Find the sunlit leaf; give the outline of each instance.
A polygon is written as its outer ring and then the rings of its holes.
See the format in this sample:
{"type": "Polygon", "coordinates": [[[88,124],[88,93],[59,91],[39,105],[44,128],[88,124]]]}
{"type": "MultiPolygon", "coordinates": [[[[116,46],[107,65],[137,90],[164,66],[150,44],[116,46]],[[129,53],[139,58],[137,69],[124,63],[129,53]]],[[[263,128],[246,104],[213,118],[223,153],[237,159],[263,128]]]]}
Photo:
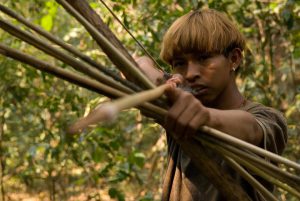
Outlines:
{"type": "Polygon", "coordinates": [[[42,17],[41,21],[41,25],[45,30],[50,31],[52,29],[53,23],[53,19],[52,15],[46,15],[42,17]]]}

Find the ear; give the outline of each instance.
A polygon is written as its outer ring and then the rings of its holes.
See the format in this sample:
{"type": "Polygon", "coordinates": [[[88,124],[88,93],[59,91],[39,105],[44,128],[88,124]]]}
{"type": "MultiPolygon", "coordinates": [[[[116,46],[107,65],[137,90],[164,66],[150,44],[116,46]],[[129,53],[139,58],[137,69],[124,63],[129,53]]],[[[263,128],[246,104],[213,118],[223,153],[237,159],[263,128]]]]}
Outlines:
{"type": "Polygon", "coordinates": [[[229,53],[228,58],[231,64],[231,69],[234,71],[239,67],[242,61],[243,56],[242,53],[242,52],[240,48],[235,48],[229,53]]]}

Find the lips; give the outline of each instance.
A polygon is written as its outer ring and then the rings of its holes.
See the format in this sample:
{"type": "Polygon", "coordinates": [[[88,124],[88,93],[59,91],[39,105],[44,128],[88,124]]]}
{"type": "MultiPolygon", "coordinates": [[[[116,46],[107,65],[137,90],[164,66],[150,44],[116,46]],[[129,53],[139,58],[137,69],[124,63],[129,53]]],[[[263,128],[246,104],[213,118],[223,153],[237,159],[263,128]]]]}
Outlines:
{"type": "Polygon", "coordinates": [[[207,92],[208,94],[208,90],[209,88],[203,85],[193,85],[195,86],[191,86],[193,95],[196,96],[201,96],[206,94],[207,92]]]}

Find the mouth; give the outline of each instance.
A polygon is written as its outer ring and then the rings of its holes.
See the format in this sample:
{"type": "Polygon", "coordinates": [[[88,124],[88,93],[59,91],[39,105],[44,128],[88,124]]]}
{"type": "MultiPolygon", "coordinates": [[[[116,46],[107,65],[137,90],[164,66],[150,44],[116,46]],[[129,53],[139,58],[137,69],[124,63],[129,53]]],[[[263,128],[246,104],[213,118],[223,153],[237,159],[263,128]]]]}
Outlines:
{"type": "Polygon", "coordinates": [[[195,85],[193,86],[183,86],[181,87],[182,89],[191,93],[195,96],[198,97],[196,96],[201,96],[207,93],[209,89],[209,88],[203,85],[195,85]]]}
{"type": "Polygon", "coordinates": [[[201,96],[205,95],[208,91],[208,87],[204,86],[199,86],[195,87],[192,87],[192,94],[197,97],[197,96],[201,96]]]}

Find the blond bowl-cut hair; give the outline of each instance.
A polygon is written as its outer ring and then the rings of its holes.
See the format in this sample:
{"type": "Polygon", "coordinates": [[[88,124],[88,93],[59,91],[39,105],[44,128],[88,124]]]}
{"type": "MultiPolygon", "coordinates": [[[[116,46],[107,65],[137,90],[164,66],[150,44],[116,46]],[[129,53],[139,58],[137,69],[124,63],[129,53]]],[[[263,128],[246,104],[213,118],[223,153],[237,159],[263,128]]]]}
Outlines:
{"type": "Polygon", "coordinates": [[[161,52],[160,53],[161,58],[170,64],[174,58],[179,56],[184,53],[201,54],[223,54],[226,56],[228,52],[235,48],[239,48],[243,51],[245,47],[245,39],[244,37],[233,23],[225,14],[212,9],[205,9],[201,10],[192,11],[178,18],[170,27],[165,34],[163,39],[161,52]]]}

